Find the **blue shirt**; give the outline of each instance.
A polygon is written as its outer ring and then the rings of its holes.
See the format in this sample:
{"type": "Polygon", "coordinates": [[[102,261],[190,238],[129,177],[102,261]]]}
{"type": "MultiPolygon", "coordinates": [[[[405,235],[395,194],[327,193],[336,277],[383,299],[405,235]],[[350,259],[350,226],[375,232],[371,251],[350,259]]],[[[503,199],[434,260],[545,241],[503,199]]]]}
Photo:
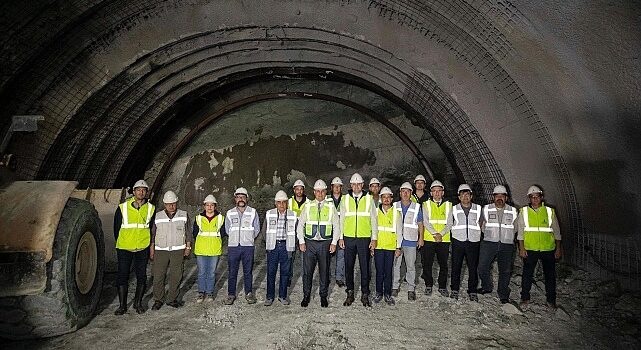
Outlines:
{"type": "MultiPolygon", "coordinates": [[[[416,247],[417,245],[417,241],[407,240],[404,237],[403,240],[401,244],[402,247],[416,247]]],[[[422,208],[419,204],[419,209],[416,221],[417,224],[423,222],[423,217],[422,208]]],[[[405,206],[401,203],[400,204],[402,211],[403,222],[405,220],[404,219],[408,209],[409,209],[409,205],[405,206]]]]}

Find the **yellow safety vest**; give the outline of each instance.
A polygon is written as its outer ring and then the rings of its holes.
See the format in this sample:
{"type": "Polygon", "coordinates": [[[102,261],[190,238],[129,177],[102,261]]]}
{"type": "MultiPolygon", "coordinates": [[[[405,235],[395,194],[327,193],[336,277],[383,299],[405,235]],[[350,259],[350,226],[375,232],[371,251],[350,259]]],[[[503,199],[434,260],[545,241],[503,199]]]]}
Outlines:
{"type": "Polygon", "coordinates": [[[295,212],[297,217],[300,217],[300,213],[301,213],[304,207],[310,200],[307,197],[305,200],[300,206],[293,195],[288,201],[288,209],[289,209],[295,212]]]}
{"type": "Polygon", "coordinates": [[[305,207],[306,212],[305,233],[305,238],[313,239],[319,231],[322,239],[326,240],[332,238],[332,220],[335,213],[335,209],[333,203],[329,203],[324,200],[320,212],[318,211],[318,207],[315,202],[307,203],[305,207]]]}
{"type": "Polygon", "coordinates": [[[524,232],[524,245],[526,250],[539,251],[550,251],[555,250],[556,246],[555,238],[551,226],[553,218],[555,214],[553,208],[547,207],[542,203],[541,207],[536,211],[529,206],[521,207],[521,214],[525,223],[524,232]]]}
{"type": "Polygon", "coordinates": [[[199,228],[199,231],[195,243],[194,254],[204,256],[220,256],[222,253],[222,240],[220,230],[224,224],[224,216],[221,214],[217,214],[210,222],[205,216],[199,215],[196,217],[195,221],[199,228]]]}
{"type": "MultiPolygon", "coordinates": [[[[431,199],[423,203],[423,215],[427,215],[428,222],[431,223],[435,230],[440,231],[444,229],[447,223],[447,219],[449,216],[452,209],[452,203],[448,201],[444,201],[439,205],[431,199]]],[[[435,240],[433,235],[425,227],[424,232],[424,240],[434,242],[435,240]]],[[[443,238],[442,242],[451,242],[450,233],[451,232],[442,233],[443,238]]]]}
{"type": "Polygon", "coordinates": [[[343,223],[343,237],[370,238],[372,229],[371,224],[371,209],[372,199],[370,195],[369,195],[364,195],[359,198],[358,207],[356,206],[356,202],[353,196],[349,195],[345,195],[341,201],[342,205],[344,205],[344,209],[345,215],[343,223]]]}
{"type": "Polygon", "coordinates": [[[388,209],[387,213],[383,212],[382,208],[377,209],[378,219],[378,236],[376,249],[387,250],[396,250],[398,244],[397,239],[396,226],[399,213],[399,210],[393,206],[388,209]]]}
{"type": "Polygon", "coordinates": [[[151,233],[149,224],[155,210],[155,206],[148,202],[144,203],[138,211],[132,204],[135,200],[135,197],[132,197],[119,205],[122,216],[122,222],[116,243],[116,248],[129,251],[139,251],[147,248],[150,244],[151,233]]]}

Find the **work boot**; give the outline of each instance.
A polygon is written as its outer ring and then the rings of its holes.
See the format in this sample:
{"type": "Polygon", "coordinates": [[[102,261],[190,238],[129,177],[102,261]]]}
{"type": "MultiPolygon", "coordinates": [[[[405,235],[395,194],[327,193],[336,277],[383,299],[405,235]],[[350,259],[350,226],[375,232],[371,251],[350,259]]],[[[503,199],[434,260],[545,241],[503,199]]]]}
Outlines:
{"type": "Polygon", "coordinates": [[[199,294],[196,300],[196,303],[201,303],[205,300],[206,296],[207,295],[203,292],[199,292],[199,294]]]}
{"type": "Polygon", "coordinates": [[[146,311],[142,304],[142,300],[145,292],[146,287],[146,283],[142,282],[137,284],[135,292],[134,302],[133,306],[137,313],[140,314],[144,313],[146,311]]]}
{"type": "Polygon", "coordinates": [[[343,304],[343,306],[349,306],[353,303],[355,299],[354,296],[354,292],[353,290],[349,290],[348,292],[347,290],[347,295],[346,299],[343,304]]]}
{"type": "Polygon", "coordinates": [[[362,294],[361,301],[363,305],[363,306],[367,307],[371,307],[371,303],[370,301],[369,294],[362,294]]]}
{"type": "Polygon", "coordinates": [[[492,292],[492,290],[485,290],[481,288],[479,288],[477,292],[478,294],[482,295],[491,294],[492,292]]]}
{"type": "Polygon", "coordinates": [[[458,300],[459,296],[459,292],[457,291],[452,291],[450,295],[450,298],[457,300],[458,300]]]}
{"type": "Polygon", "coordinates": [[[257,300],[253,293],[252,292],[248,292],[245,297],[248,304],[253,304],[257,302],[257,300]]]}
{"type": "Polygon", "coordinates": [[[397,297],[399,293],[399,289],[392,289],[392,296],[397,297]]]}
{"type": "Polygon", "coordinates": [[[449,294],[446,288],[439,288],[438,291],[443,297],[449,297],[449,294]]]}
{"type": "Polygon", "coordinates": [[[426,287],[424,293],[424,295],[428,296],[432,294],[433,290],[432,287],[426,287]]]}
{"type": "Polygon", "coordinates": [[[172,307],[177,308],[181,307],[183,304],[183,303],[177,300],[173,300],[175,301],[172,301],[168,303],[167,304],[167,305],[172,307]]]}
{"type": "Polygon", "coordinates": [[[392,306],[395,305],[395,301],[392,296],[385,296],[385,301],[388,305],[392,306]]]}
{"type": "Polygon", "coordinates": [[[234,302],[236,298],[236,297],[232,295],[228,295],[226,299],[223,301],[224,305],[232,305],[234,302]]]}
{"type": "Polygon", "coordinates": [[[163,303],[162,301],[156,300],[153,305],[152,308],[152,310],[156,311],[160,309],[162,307],[163,303]]]}
{"type": "Polygon", "coordinates": [[[129,286],[126,285],[122,286],[118,286],[118,288],[119,308],[113,313],[116,315],[122,315],[126,313],[127,309],[127,303],[128,287],[129,286]]]}
{"type": "Polygon", "coordinates": [[[301,303],[301,307],[306,307],[308,306],[310,301],[310,297],[309,295],[305,295],[302,300],[301,303]]]}
{"type": "Polygon", "coordinates": [[[417,300],[416,299],[416,295],[415,291],[408,291],[408,300],[413,301],[417,300]]]}
{"type": "Polygon", "coordinates": [[[478,302],[479,301],[478,296],[476,293],[469,293],[469,300],[472,301],[478,302]]]}
{"type": "Polygon", "coordinates": [[[321,297],[321,307],[326,308],[327,308],[329,304],[328,301],[327,297],[325,296],[326,297],[321,297]]]}
{"type": "Polygon", "coordinates": [[[376,294],[376,295],[373,300],[375,304],[376,304],[380,303],[383,298],[383,295],[381,294],[376,294]]]}

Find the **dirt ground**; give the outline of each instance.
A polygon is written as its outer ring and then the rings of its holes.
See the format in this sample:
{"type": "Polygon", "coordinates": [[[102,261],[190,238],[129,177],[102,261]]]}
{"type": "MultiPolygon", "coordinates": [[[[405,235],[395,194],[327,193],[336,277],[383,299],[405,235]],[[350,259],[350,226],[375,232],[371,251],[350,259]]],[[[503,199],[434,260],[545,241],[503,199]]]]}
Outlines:
{"type": "MultiPolygon", "coordinates": [[[[325,309],[320,307],[317,278],[309,308],[301,308],[302,286],[300,263],[298,259],[290,292],[292,304],[284,307],[277,301],[270,307],[264,306],[266,275],[264,243],[258,241],[254,271],[254,289],[259,301],[253,305],[247,304],[242,294],[242,278],[238,278],[241,295],[233,306],[222,305],[227,289],[227,263],[224,256],[217,268],[216,301],[196,304],[196,267],[194,258],[187,260],[181,294],[185,306],[175,309],[165,305],[158,311],[150,310],[139,316],[131,307],[125,316],[114,316],[113,311],[118,307],[113,275],[107,275],[107,284],[95,319],[86,327],[74,333],[47,339],[4,343],[2,349],[149,349],[375,349],[433,349],[556,348],[586,349],[641,348],[641,294],[622,291],[617,281],[598,281],[587,272],[558,264],[558,309],[552,312],[546,308],[541,272],[532,291],[532,305],[523,311],[511,304],[501,305],[496,296],[482,295],[479,303],[469,301],[465,293],[458,301],[435,294],[429,296],[423,295],[423,282],[418,280],[417,301],[407,301],[407,288],[403,284],[396,305],[376,304],[370,308],[363,307],[359,299],[350,307],[341,306],[346,293],[332,281],[330,285],[330,307],[325,309]]],[[[521,267],[517,257],[511,284],[512,298],[518,300],[521,267]]],[[[144,297],[149,308],[153,302],[150,289],[144,297]]],[[[130,288],[130,299],[134,289],[133,284],[130,288]]]]}

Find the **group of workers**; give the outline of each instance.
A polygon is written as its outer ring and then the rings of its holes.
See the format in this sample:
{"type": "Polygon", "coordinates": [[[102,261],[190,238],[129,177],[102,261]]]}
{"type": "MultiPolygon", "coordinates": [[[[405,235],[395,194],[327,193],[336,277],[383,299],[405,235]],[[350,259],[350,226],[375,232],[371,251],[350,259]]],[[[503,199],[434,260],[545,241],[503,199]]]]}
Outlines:
{"type": "MultiPolygon", "coordinates": [[[[528,305],[536,264],[541,260],[544,274],[547,305],[556,309],[556,282],[555,263],[562,255],[560,230],[554,209],[544,204],[542,189],[532,185],[527,192],[529,203],[519,210],[507,204],[508,194],[504,185],[494,187],[492,203],[483,206],[473,203],[473,191],[468,184],[459,185],[457,192],[459,203],[455,205],[444,199],[445,186],[438,180],[432,182],[427,191],[425,176],[417,175],[413,185],[406,181],[400,187],[400,201],[393,202],[394,193],[373,177],[369,182],[369,192],[364,191],[364,179],[357,173],[350,178],[350,189],[344,195],[341,178],[331,180],[331,194],[323,180],[317,180],[313,187],[314,198],[306,198],[304,181],[298,180],[293,185],[294,194],[290,197],[282,190],[277,192],[274,199],[275,207],[265,213],[264,226],[267,263],[267,285],[264,306],[272,305],[276,297],[276,274],[280,271],[277,298],[284,305],[289,305],[288,291],[293,273],[292,267],[298,251],[301,257],[303,288],[302,307],[308,307],[311,297],[313,276],[318,264],[320,305],[327,308],[331,258],[335,256],[335,279],[337,286],[346,288],[345,307],[355,302],[355,263],[359,259],[361,302],[364,306],[383,302],[393,306],[401,285],[401,267],[404,262],[408,300],[416,300],[416,255],[421,252],[424,295],[432,295],[434,286],[432,271],[435,256],[438,263],[437,292],[444,296],[459,299],[463,262],[467,264],[468,277],[467,294],[469,301],[478,301],[478,294],[493,293],[492,264],[496,259],[499,272],[497,294],[502,304],[510,301],[510,281],[515,249],[523,260],[521,291],[521,305],[528,305]],[[376,272],[374,297],[370,291],[370,269],[372,256],[376,272]],[[446,287],[451,252],[450,290],[446,287]]],[[[177,208],[178,197],[170,190],[163,195],[164,210],[157,211],[146,199],[149,187],[143,179],[134,184],[132,197],[119,205],[114,218],[118,271],[117,280],[119,303],[116,315],[126,314],[129,276],[133,264],[137,282],[133,305],[137,313],[146,312],[142,300],[146,285],[146,261],[152,260],[154,311],[166,304],[177,308],[183,304],[178,298],[184,259],[193,252],[197,259],[198,275],[198,296],[195,302],[213,301],[217,265],[223,250],[223,237],[227,237],[228,277],[227,297],[222,301],[226,306],[235,303],[238,271],[242,263],[245,298],[250,305],[258,302],[252,287],[255,241],[261,231],[258,211],[248,205],[249,194],[244,187],[234,190],[235,206],[223,215],[214,196],[209,194],[203,201],[204,210],[195,217],[192,231],[188,230],[188,214],[177,208]]]]}

